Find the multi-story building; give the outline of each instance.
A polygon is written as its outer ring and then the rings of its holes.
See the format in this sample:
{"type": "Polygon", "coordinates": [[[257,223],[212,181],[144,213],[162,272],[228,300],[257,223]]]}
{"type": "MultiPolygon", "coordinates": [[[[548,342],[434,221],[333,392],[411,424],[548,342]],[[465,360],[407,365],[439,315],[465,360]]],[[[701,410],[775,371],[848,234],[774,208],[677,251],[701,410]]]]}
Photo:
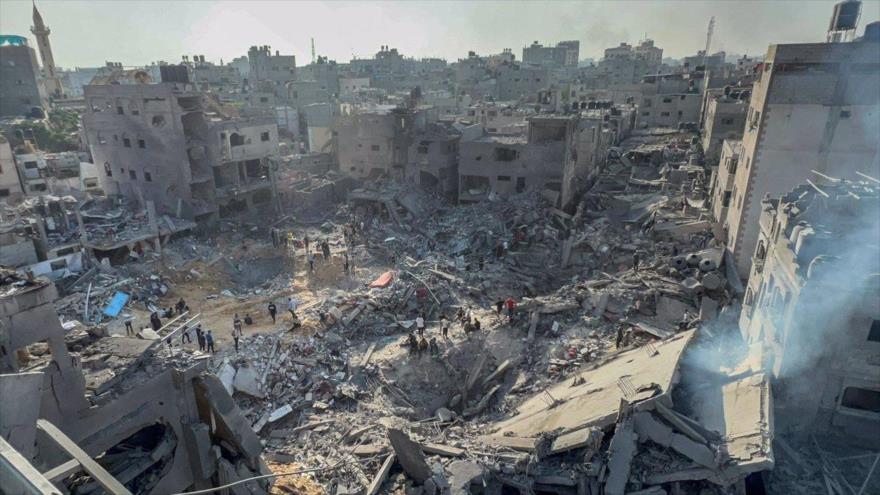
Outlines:
{"type": "Polygon", "coordinates": [[[407,109],[390,106],[384,106],[358,111],[350,115],[340,116],[336,121],[337,145],[340,172],[357,179],[376,178],[386,176],[401,180],[405,179],[405,170],[408,163],[408,153],[414,135],[424,131],[429,122],[436,120],[433,109],[407,109]]]}
{"type": "Polygon", "coordinates": [[[24,193],[12,149],[9,142],[4,136],[0,135],[0,201],[3,201],[14,204],[23,199],[24,193]]]}
{"type": "Polygon", "coordinates": [[[726,140],[741,140],[743,135],[746,116],[749,105],[750,89],[725,87],[718,95],[708,98],[703,117],[702,142],[703,151],[707,161],[712,165],[716,161],[721,149],[722,142],[726,140]]]}
{"type": "Polygon", "coordinates": [[[0,40],[0,116],[10,116],[31,115],[35,108],[42,115],[48,108],[48,98],[40,74],[40,70],[35,51],[28,44],[25,37],[11,35],[1,35],[0,40]]]}
{"type": "Polygon", "coordinates": [[[732,254],[740,277],[747,277],[759,234],[758,222],[762,208],[761,201],[766,195],[777,196],[783,194],[810,177],[813,170],[835,177],[852,178],[857,171],[876,177],[880,176],[880,118],[880,65],[880,42],[863,42],[771,45],[764,62],[763,71],[753,87],[743,139],[743,152],[734,181],[731,203],[724,224],[727,228],[727,248],[732,254]]]}
{"type": "Polygon", "coordinates": [[[204,55],[194,55],[191,65],[193,82],[199,85],[199,88],[203,90],[212,90],[220,92],[238,90],[242,87],[243,79],[237,68],[231,65],[215,64],[205,60],[204,55]]]}
{"type": "Polygon", "coordinates": [[[460,142],[459,173],[459,202],[471,202],[485,200],[492,194],[504,196],[524,192],[528,189],[553,192],[557,197],[561,193],[565,164],[569,157],[576,125],[575,117],[559,116],[537,116],[529,119],[527,134],[511,135],[485,135],[481,138],[460,142]]]}
{"type": "Polygon", "coordinates": [[[759,219],[757,241],[740,319],[740,328],[745,339],[763,359],[764,366],[776,378],[773,392],[777,409],[778,424],[783,430],[809,428],[815,431],[835,430],[876,445],[876,436],[865,433],[880,429],[880,255],[880,190],[877,183],[865,181],[855,183],[825,180],[823,184],[804,184],[778,199],[763,200],[759,219]]]}
{"type": "Polygon", "coordinates": [[[535,41],[529,46],[523,47],[522,54],[522,59],[523,63],[548,67],[564,67],[562,66],[576,67],[578,63],[579,49],[579,41],[574,40],[558,42],[556,46],[544,46],[535,41]]]}
{"type": "Polygon", "coordinates": [[[522,99],[534,101],[539,90],[549,87],[552,83],[551,76],[552,72],[548,69],[540,66],[531,66],[515,63],[500,65],[496,70],[497,96],[499,100],[518,100],[522,99]]]}
{"type": "Polygon", "coordinates": [[[643,76],[657,73],[662,65],[662,49],[655,46],[653,40],[645,39],[638,46],[634,47],[626,43],[622,43],[617,47],[609,48],[604,51],[604,57],[598,64],[598,72],[605,77],[610,88],[623,84],[632,84],[638,82],[643,76]]]}
{"type": "Polygon", "coordinates": [[[255,86],[259,83],[265,82],[270,84],[277,96],[286,97],[286,83],[296,80],[296,60],[294,55],[281,55],[277,49],[274,56],[271,52],[271,47],[267,45],[261,46],[251,46],[248,52],[249,68],[247,79],[250,85],[255,86]]]}
{"type": "Polygon", "coordinates": [[[247,211],[255,207],[270,205],[273,194],[271,164],[278,158],[278,129],[273,115],[244,118],[222,118],[214,110],[209,117],[204,96],[190,84],[183,82],[165,82],[153,84],[93,84],[84,88],[87,107],[83,122],[94,161],[98,167],[102,189],[109,195],[123,195],[136,202],[152,200],[160,213],[168,213],[202,223],[247,211]]]}
{"type": "Polygon", "coordinates": [[[702,99],[700,93],[666,93],[662,94],[644,94],[640,100],[639,107],[638,126],[643,127],[659,127],[676,128],[683,123],[691,123],[695,125],[699,122],[702,99]]]}
{"type": "Polygon", "coordinates": [[[723,223],[726,219],[732,196],[736,172],[739,165],[743,149],[741,140],[725,139],[722,144],[718,164],[712,167],[712,176],[710,180],[711,208],[711,213],[716,222],[723,223]]]}

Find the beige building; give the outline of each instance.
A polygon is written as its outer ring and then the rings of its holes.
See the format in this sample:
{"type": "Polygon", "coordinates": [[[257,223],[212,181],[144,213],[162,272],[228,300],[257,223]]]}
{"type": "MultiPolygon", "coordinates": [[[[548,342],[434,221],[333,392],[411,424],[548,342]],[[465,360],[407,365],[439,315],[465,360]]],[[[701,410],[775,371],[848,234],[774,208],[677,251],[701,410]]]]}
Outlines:
{"type": "Polygon", "coordinates": [[[13,204],[23,199],[24,193],[18,173],[13,153],[10,144],[6,138],[0,135],[0,200],[13,204]]]}
{"type": "Polygon", "coordinates": [[[880,255],[880,190],[875,182],[856,183],[801,185],[779,199],[765,199],[759,219],[757,241],[740,319],[740,329],[754,356],[760,356],[765,369],[773,375],[778,424],[784,429],[834,430],[870,442],[877,440],[866,433],[880,429],[880,255]]]}
{"type": "Polygon", "coordinates": [[[727,249],[731,251],[740,277],[747,277],[759,234],[758,222],[761,211],[761,201],[766,195],[779,196],[810,178],[812,169],[834,177],[853,178],[858,171],[876,177],[880,174],[880,157],[877,138],[880,130],[880,43],[865,42],[771,45],[766,56],[763,72],[754,85],[743,140],[743,154],[736,172],[729,209],[725,220],[721,222],[727,230],[727,249]]]}

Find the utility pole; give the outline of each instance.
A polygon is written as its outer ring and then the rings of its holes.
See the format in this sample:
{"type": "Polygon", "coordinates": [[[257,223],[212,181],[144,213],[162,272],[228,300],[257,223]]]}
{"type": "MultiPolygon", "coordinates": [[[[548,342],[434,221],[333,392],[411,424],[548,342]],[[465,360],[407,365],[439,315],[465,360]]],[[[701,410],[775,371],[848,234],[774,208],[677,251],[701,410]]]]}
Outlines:
{"type": "Polygon", "coordinates": [[[313,36],[311,39],[311,60],[312,64],[316,63],[315,44],[313,36]]]}

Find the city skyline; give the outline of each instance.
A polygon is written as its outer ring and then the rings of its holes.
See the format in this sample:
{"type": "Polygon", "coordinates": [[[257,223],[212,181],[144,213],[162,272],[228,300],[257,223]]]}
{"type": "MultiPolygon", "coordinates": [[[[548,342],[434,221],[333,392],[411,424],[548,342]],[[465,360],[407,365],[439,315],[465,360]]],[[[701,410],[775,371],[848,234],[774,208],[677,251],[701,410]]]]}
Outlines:
{"type": "MultiPolygon", "coordinates": [[[[385,44],[411,58],[438,57],[453,62],[472,50],[485,55],[511,48],[520,60],[523,47],[535,40],[546,45],[569,39],[581,41],[580,58],[601,58],[604,49],[626,42],[633,44],[646,37],[664,50],[664,57],[682,58],[703,49],[709,17],[717,17],[711,50],[762,56],[770,43],[822,42],[834,1],[753,3],[733,2],[553,2],[549,3],[449,2],[366,3],[334,2],[258,2],[204,1],[174,4],[174,16],[167,15],[170,2],[151,1],[89,2],[43,1],[37,3],[51,31],[57,66],[65,68],[103,66],[106,61],[121,62],[126,65],[147,65],[156,61],[177,62],[184,55],[201,54],[214,63],[244,56],[251,45],[269,45],[275,50],[296,56],[298,66],[311,61],[311,38],[315,39],[316,53],[344,63],[353,58],[369,58],[385,44]],[[625,16],[623,12],[635,10],[641,14],[625,16]],[[550,19],[535,26],[534,18],[550,19]],[[309,18],[314,22],[302,23],[297,20],[309,18]],[[484,25],[491,19],[496,27],[484,25]],[[131,43],[117,42],[130,37],[131,43]]],[[[31,1],[3,0],[0,33],[26,36],[32,44],[31,1]]],[[[880,2],[864,3],[859,34],[866,23],[880,19],[880,2]]]]}

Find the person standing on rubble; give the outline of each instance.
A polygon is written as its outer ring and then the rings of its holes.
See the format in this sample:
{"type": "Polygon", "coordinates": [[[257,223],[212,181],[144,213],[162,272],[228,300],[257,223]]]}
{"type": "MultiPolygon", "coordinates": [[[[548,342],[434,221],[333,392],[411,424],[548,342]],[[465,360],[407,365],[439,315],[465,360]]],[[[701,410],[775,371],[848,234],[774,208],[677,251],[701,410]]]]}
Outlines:
{"type": "Polygon", "coordinates": [[[440,322],[441,334],[444,339],[448,339],[449,322],[445,315],[441,315],[440,320],[440,322]]]}
{"type": "Polygon", "coordinates": [[[326,239],[322,241],[321,245],[322,253],[324,257],[324,260],[329,262],[331,257],[331,251],[329,245],[329,244],[326,239]]]}
{"type": "Polygon", "coordinates": [[[238,335],[236,336],[240,337],[243,335],[242,328],[242,321],[239,317],[237,313],[234,314],[233,323],[233,335],[238,335]]]}
{"type": "Polygon", "coordinates": [[[315,257],[314,253],[309,252],[307,258],[309,266],[309,271],[310,273],[314,272],[315,257]]]}
{"type": "Polygon", "coordinates": [[[197,340],[198,345],[200,351],[204,352],[206,348],[206,339],[201,327],[201,324],[198,324],[195,329],[197,340]]]}
{"type": "Polygon", "coordinates": [[[624,335],[624,324],[625,323],[621,322],[617,324],[617,331],[616,335],[615,348],[618,349],[620,348],[623,341],[624,335]]]}
{"type": "Polygon", "coordinates": [[[506,302],[502,299],[495,302],[496,312],[499,319],[500,320],[505,303],[506,302]]]}
{"type": "Polygon", "coordinates": [[[181,296],[175,306],[177,313],[183,313],[185,309],[187,306],[183,298],[181,296]]]}
{"type": "Polygon", "coordinates": [[[309,235],[305,235],[303,240],[305,249],[307,253],[310,253],[310,249],[309,248],[310,244],[310,240],[308,236],[309,235]]]}
{"type": "Polygon", "coordinates": [[[508,297],[505,303],[507,309],[508,317],[508,322],[512,324],[514,317],[514,313],[516,306],[516,301],[512,297],[508,297]]]}
{"type": "Polygon", "coordinates": [[[410,332],[407,337],[407,342],[410,349],[410,353],[415,355],[418,351],[418,342],[415,336],[412,332],[410,332]]]}
{"type": "Polygon", "coordinates": [[[425,322],[424,315],[425,314],[421,313],[417,316],[416,320],[417,331],[419,336],[422,337],[424,334],[425,326],[425,322]]]}
{"type": "Polygon", "coordinates": [[[273,324],[277,323],[276,322],[276,317],[277,309],[275,304],[274,301],[270,301],[270,302],[268,306],[268,311],[272,320],[273,324]]]}
{"type": "Polygon", "coordinates": [[[157,312],[153,312],[150,316],[150,320],[151,326],[154,331],[157,331],[162,327],[161,320],[157,312]]]}
{"type": "Polygon", "coordinates": [[[426,340],[424,336],[422,336],[419,341],[418,346],[418,355],[420,360],[424,352],[428,349],[429,345],[427,340],[426,340]]]}
{"type": "Polygon", "coordinates": [[[288,299],[288,310],[294,320],[298,320],[297,319],[296,311],[298,307],[298,303],[294,297],[290,296],[288,299]]]}
{"type": "Polygon", "coordinates": [[[133,319],[134,318],[130,317],[125,320],[125,324],[126,336],[133,336],[136,334],[133,330],[133,319]]]}
{"type": "Polygon", "coordinates": [[[204,336],[207,350],[207,352],[214,353],[215,353],[214,343],[214,339],[211,330],[208,330],[204,336]]]}
{"type": "Polygon", "coordinates": [[[235,329],[233,329],[232,335],[234,342],[235,352],[238,353],[239,349],[240,332],[235,329]]]}
{"type": "Polygon", "coordinates": [[[434,356],[438,356],[440,354],[439,347],[437,341],[435,337],[432,337],[429,342],[430,355],[434,356]]]}
{"type": "Polygon", "coordinates": [[[638,272],[639,270],[640,259],[640,255],[638,251],[635,251],[632,256],[632,265],[633,271],[638,272]]]}
{"type": "Polygon", "coordinates": [[[181,345],[185,344],[186,343],[192,343],[191,337],[189,333],[190,330],[187,325],[184,325],[182,329],[181,336],[181,345]]]}

